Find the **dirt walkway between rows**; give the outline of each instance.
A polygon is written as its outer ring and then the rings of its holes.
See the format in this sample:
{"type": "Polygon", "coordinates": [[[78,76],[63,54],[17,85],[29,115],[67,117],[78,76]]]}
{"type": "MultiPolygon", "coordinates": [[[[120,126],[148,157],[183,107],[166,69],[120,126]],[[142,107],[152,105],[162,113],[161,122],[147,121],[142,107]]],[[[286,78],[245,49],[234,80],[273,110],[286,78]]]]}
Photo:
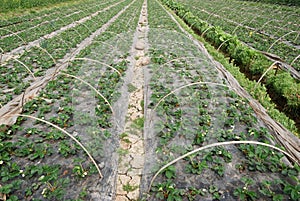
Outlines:
{"type": "Polygon", "coordinates": [[[133,45],[131,49],[130,64],[131,68],[128,70],[132,71],[131,79],[127,85],[130,91],[127,115],[124,131],[120,139],[120,148],[124,154],[120,154],[116,190],[116,201],[138,200],[140,196],[140,186],[145,157],[144,152],[144,138],[143,134],[144,114],[143,102],[144,98],[144,66],[148,64],[150,60],[146,55],[147,49],[147,2],[145,1],[143,5],[139,20],[139,22],[135,32],[133,41],[134,41],[133,45]]]}

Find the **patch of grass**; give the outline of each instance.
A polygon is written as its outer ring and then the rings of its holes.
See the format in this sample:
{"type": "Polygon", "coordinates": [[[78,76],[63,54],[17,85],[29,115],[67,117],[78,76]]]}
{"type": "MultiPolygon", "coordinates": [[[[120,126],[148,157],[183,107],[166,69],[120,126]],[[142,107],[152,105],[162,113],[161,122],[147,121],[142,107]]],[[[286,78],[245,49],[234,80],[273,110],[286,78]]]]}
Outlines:
{"type": "Polygon", "coordinates": [[[125,142],[129,144],[132,142],[127,138],[128,136],[128,134],[127,133],[123,133],[120,135],[120,139],[125,142]]]}
{"type": "Polygon", "coordinates": [[[127,86],[128,88],[128,92],[131,93],[135,91],[137,89],[133,84],[129,83],[127,86]]]}
{"type": "Polygon", "coordinates": [[[137,189],[138,187],[139,186],[131,185],[128,183],[125,185],[123,185],[123,190],[127,192],[131,192],[137,189]]]}
{"type": "Polygon", "coordinates": [[[141,129],[144,127],[144,118],[142,117],[140,117],[138,118],[134,120],[133,119],[133,124],[132,125],[134,128],[141,129]]]}
{"type": "Polygon", "coordinates": [[[144,100],[141,100],[140,105],[142,108],[144,112],[144,100]]]}
{"type": "Polygon", "coordinates": [[[125,139],[123,138],[128,137],[128,134],[124,132],[125,133],[120,134],[120,139],[125,139]]]}
{"type": "Polygon", "coordinates": [[[119,148],[117,151],[117,152],[119,155],[124,156],[130,153],[129,152],[129,151],[125,149],[119,148]]]}

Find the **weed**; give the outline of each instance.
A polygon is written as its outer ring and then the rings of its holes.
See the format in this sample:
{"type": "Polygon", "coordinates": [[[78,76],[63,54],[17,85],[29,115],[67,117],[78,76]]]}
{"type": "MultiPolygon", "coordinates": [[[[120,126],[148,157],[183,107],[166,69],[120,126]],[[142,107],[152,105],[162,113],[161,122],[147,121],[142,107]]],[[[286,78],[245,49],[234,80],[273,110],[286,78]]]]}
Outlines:
{"type": "Polygon", "coordinates": [[[139,188],[137,187],[139,186],[130,185],[129,182],[127,184],[123,185],[123,190],[127,192],[127,193],[130,192],[134,191],[139,188]]]}
{"type": "Polygon", "coordinates": [[[127,139],[128,135],[127,133],[123,133],[121,134],[120,135],[120,139],[125,142],[127,143],[131,143],[131,142],[128,138],[127,139]]]}
{"type": "Polygon", "coordinates": [[[128,88],[128,92],[131,93],[137,90],[137,89],[133,84],[129,83],[127,86],[128,88]]]}
{"type": "Polygon", "coordinates": [[[128,154],[129,154],[129,150],[120,148],[117,150],[117,152],[120,156],[124,156],[128,154]]]}
{"type": "Polygon", "coordinates": [[[135,128],[139,129],[143,129],[144,125],[144,117],[140,117],[133,120],[133,122],[132,127],[135,128]]]}

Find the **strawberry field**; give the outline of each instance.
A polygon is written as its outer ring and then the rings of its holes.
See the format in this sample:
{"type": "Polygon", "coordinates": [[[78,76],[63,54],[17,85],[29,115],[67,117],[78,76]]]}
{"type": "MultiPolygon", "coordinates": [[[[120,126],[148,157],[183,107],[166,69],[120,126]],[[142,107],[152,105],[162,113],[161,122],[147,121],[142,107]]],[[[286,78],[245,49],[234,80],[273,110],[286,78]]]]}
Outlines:
{"type": "Polygon", "coordinates": [[[298,68],[299,40],[298,7],[266,4],[263,11],[259,3],[236,1],[232,5],[220,0],[218,4],[209,1],[197,2],[158,0],[125,0],[119,1],[81,0],[54,4],[47,7],[40,7],[23,12],[15,11],[0,14],[0,188],[0,200],[121,200],[169,200],[300,200],[299,172],[300,148],[298,121],[290,117],[299,117],[300,100],[299,81],[289,73],[280,68],[273,78],[274,70],[269,71],[262,81],[257,79],[248,79],[252,63],[266,64],[265,70],[256,69],[258,78],[268,67],[270,61],[255,53],[247,59],[231,56],[226,50],[235,46],[224,43],[233,39],[223,38],[219,49],[206,35],[214,36],[207,30],[213,30],[219,35],[218,29],[210,28],[200,31],[200,20],[211,20],[225,32],[236,33],[234,45],[245,43],[260,51],[276,54],[284,60],[284,64],[298,68]],[[268,86],[274,87],[272,93],[286,104],[285,110],[275,104],[268,86]],[[274,10],[281,13],[272,20],[266,13],[274,10]],[[278,87],[279,79],[286,79],[290,85],[278,87]],[[287,23],[279,27],[274,22],[287,23]],[[251,9],[249,5],[254,5],[257,9],[251,9]]]}
{"type": "Polygon", "coordinates": [[[231,5],[224,1],[204,1],[200,4],[192,1],[187,2],[180,0],[183,4],[188,6],[193,13],[200,18],[215,26],[219,27],[229,34],[236,35],[241,40],[250,46],[258,50],[272,53],[278,56],[287,63],[299,70],[299,57],[300,51],[299,46],[300,42],[299,31],[299,7],[292,7],[270,4],[264,4],[245,1],[232,1],[231,5]],[[264,9],[260,9],[263,5],[264,9]]]}

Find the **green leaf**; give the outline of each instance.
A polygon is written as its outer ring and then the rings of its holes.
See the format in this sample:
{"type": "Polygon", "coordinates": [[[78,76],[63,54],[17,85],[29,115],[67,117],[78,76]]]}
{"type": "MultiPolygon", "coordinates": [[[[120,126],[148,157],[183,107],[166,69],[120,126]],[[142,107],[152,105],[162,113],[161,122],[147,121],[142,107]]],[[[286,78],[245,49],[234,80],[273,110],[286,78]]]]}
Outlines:
{"type": "Polygon", "coordinates": [[[0,188],[0,192],[4,194],[9,194],[11,191],[13,187],[13,184],[9,184],[5,185],[1,187],[0,188]]]}
{"type": "Polygon", "coordinates": [[[282,201],[283,200],[283,196],[280,194],[276,195],[273,196],[273,201],[282,201]]]}

